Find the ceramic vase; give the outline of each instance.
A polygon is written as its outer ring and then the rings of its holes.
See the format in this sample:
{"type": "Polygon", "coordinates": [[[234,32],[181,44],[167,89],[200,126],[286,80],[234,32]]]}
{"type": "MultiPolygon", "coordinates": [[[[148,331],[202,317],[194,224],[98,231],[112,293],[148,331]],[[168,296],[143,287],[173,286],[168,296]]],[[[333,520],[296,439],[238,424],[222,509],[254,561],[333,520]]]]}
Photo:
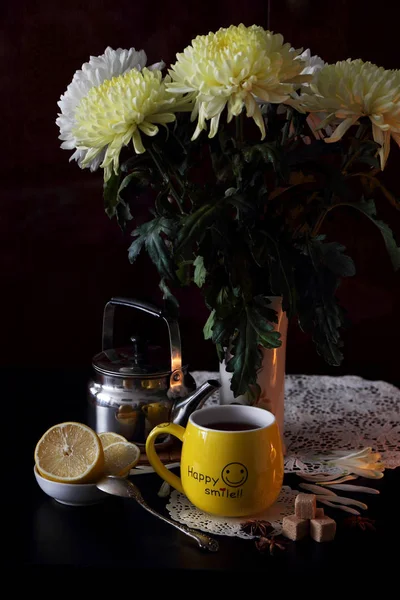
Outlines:
{"type": "MultiPolygon", "coordinates": [[[[280,347],[275,349],[268,349],[262,348],[263,358],[261,367],[258,373],[257,381],[260,387],[261,391],[260,395],[255,404],[255,406],[266,409],[275,415],[283,440],[284,428],[284,398],[287,332],[288,322],[286,314],[282,309],[282,299],[279,297],[271,297],[271,307],[278,312],[278,322],[275,326],[276,330],[281,334],[281,338],[282,343],[280,347]]],[[[230,386],[232,374],[227,372],[225,366],[225,360],[219,366],[220,381],[221,385],[220,392],[220,404],[227,404],[236,403],[245,404],[249,404],[250,400],[246,396],[239,396],[235,398],[230,386]]]]}

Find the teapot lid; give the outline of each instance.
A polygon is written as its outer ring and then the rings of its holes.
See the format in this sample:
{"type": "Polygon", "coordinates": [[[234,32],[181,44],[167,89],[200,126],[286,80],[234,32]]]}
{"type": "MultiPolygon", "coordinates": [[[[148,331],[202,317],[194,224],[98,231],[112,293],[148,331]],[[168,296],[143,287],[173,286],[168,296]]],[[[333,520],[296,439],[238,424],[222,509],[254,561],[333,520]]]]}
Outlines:
{"type": "Polygon", "coordinates": [[[95,370],[104,374],[115,377],[132,378],[138,377],[143,378],[156,378],[170,376],[170,370],[165,365],[147,364],[143,353],[139,351],[138,339],[135,337],[130,337],[134,347],[127,347],[104,350],[93,357],[92,364],[95,370]]]}

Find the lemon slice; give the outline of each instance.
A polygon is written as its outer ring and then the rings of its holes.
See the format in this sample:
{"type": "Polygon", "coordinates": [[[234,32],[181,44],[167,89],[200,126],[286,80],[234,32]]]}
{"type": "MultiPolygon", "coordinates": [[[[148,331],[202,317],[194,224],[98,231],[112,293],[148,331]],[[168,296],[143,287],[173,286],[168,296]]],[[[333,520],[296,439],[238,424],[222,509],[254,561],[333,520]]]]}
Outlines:
{"type": "Polygon", "coordinates": [[[102,445],[104,449],[113,443],[118,442],[127,442],[127,439],[121,435],[113,432],[102,432],[98,434],[102,445]]]}
{"type": "Polygon", "coordinates": [[[42,477],[54,481],[64,483],[90,483],[95,481],[102,475],[104,467],[104,454],[101,442],[94,430],[84,424],[76,422],[65,422],[53,426],[46,431],[36,445],[34,455],[36,467],[42,477]]]}
{"type": "Polygon", "coordinates": [[[104,449],[104,475],[126,476],[129,472],[137,463],[140,457],[140,451],[139,447],[132,443],[126,441],[124,442],[120,441],[111,444],[104,449]]]}

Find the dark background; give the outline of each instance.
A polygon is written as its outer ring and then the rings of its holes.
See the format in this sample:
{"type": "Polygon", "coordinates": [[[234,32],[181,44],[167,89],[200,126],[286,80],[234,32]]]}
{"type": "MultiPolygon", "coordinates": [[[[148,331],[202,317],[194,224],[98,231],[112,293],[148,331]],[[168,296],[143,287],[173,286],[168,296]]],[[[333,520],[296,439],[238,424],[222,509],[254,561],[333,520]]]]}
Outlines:
{"type": "MultiPolygon", "coordinates": [[[[102,171],[94,174],[69,162],[70,152],[61,150],[56,123],[58,101],[77,69],[93,55],[102,55],[106,46],[145,49],[150,63],[162,59],[168,64],[197,35],[232,24],[257,24],[281,33],[293,46],[308,48],[329,62],[358,57],[389,68],[399,68],[398,34],[399,10],[392,1],[340,0],[323,2],[316,0],[248,0],[236,3],[226,0],[133,2],[129,0],[88,2],[41,0],[3,3],[0,9],[1,36],[0,41],[2,156],[0,163],[0,256],[2,328],[1,366],[17,368],[20,374],[31,368],[46,367],[80,370],[90,368],[92,356],[100,350],[103,306],[113,295],[135,297],[161,303],[157,274],[144,254],[134,266],[128,262],[127,249],[131,241],[102,210],[102,171]]],[[[288,373],[354,374],[399,384],[398,365],[399,303],[400,297],[399,274],[394,274],[381,238],[373,226],[355,214],[337,211],[334,219],[325,223],[325,233],[346,245],[356,264],[358,275],[344,282],[339,295],[353,325],[345,334],[345,360],[340,368],[329,368],[316,354],[311,341],[298,331],[296,323],[290,323],[287,354],[288,373]]],[[[213,345],[203,340],[202,329],[207,313],[196,289],[181,292],[181,326],[184,360],[192,370],[219,368],[213,345]]],[[[393,143],[383,181],[400,197],[400,153],[393,143]]],[[[380,218],[388,222],[400,240],[400,214],[383,198],[376,196],[380,218]]],[[[129,314],[119,327],[120,340],[126,342],[139,325],[147,324],[138,314],[129,314]]]]}

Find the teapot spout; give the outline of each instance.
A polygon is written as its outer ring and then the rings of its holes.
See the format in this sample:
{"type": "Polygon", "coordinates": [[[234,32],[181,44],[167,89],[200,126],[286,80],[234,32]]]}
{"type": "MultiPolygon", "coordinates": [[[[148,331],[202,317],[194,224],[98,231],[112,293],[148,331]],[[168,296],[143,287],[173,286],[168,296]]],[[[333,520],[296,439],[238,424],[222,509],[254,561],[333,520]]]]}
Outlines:
{"type": "Polygon", "coordinates": [[[208,380],[189,396],[185,398],[178,398],[173,405],[170,418],[172,422],[180,425],[186,427],[190,415],[196,410],[202,407],[206,400],[220,387],[220,383],[216,380],[208,380]]]}

